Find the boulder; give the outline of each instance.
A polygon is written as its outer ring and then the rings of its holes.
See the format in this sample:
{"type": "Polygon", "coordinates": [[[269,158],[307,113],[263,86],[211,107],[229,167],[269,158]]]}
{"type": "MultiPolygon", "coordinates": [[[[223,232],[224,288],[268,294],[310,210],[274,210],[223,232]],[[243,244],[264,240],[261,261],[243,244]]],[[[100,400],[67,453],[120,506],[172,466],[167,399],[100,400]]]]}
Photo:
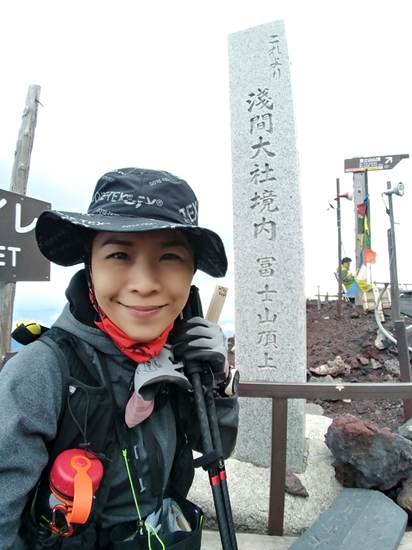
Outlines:
{"type": "Polygon", "coordinates": [[[342,416],[334,419],[325,436],[325,443],[331,451],[335,459],[333,463],[336,479],[345,487],[354,487],[386,491],[396,486],[399,482],[412,476],[412,442],[386,429],[382,429],[370,422],[362,420],[353,416],[342,416]]]}
{"type": "Polygon", "coordinates": [[[407,439],[412,441],[412,418],[408,420],[397,429],[396,432],[399,435],[407,439]]]}

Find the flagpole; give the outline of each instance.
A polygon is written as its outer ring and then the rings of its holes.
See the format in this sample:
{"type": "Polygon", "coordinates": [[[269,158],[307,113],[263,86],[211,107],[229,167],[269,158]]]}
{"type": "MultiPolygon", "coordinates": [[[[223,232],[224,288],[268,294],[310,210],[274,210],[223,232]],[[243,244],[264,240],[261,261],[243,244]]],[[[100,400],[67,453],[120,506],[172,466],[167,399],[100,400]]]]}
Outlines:
{"type": "Polygon", "coordinates": [[[338,177],[336,180],[337,220],[338,240],[338,291],[337,312],[337,316],[339,320],[342,316],[342,284],[341,253],[341,224],[340,201],[340,181],[338,177]]]}

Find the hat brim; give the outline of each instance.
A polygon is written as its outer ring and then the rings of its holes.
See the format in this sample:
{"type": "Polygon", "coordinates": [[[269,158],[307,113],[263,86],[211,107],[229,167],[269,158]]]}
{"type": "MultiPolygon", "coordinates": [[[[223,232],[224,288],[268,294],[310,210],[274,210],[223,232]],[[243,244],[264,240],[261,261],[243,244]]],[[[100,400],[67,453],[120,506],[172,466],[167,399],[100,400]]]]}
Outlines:
{"type": "Polygon", "coordinates": [[[113,216],[94,214],[83,214],[61,211],[52,211],[48,210],[41,213],[38,219],[35,231],[37,243],[42,254],[50,261],[62,266],[72,266],[83,262],[85,257],[85,245],[90,239],[90,233],[103,231],[125,233],[145,232],[166,229],[176,229],[184,231],[190,235],[190,241],[194,244],[198,262],[197,268],[214,277],[223,277],[227,270],[227,260],[223,243],[220,237],[214,231],[196,226],[169,222],[161,220],[135,217],[113,216]]]}

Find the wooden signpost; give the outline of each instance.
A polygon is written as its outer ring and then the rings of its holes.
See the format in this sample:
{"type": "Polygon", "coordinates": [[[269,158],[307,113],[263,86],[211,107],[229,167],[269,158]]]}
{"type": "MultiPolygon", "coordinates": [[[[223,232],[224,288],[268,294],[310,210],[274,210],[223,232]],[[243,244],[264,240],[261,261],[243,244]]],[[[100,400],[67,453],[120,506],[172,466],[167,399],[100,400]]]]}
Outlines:
{"type": "MultiPolygon", "coordinates": [[[[28,179],[30,167],[30,161],[37,119],[37,112],[40,94],[40,85],[30,85],[26,99],[26,104],[23,112],[21,125],[18,137],[10,185],[10,192],[26,195],[28,179]]],[[[0,369],[6,353],[10,350],[11,337],[10,337],[12,321],[15,292],[15,282],[8,282],[0,281],[0,369]]]]}

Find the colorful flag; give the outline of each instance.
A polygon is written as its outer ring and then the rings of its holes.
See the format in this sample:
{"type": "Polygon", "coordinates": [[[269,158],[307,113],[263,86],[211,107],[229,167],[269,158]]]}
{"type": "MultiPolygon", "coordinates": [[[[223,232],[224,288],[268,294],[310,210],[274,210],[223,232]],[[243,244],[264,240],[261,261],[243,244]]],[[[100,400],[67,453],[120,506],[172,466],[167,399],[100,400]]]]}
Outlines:
{"type": "Polygon", "coordinates": [[[363,203],[361,203],[357,205],[357,210],[359,215],[363,217],[365,216],[365,204],[363,203]]]}
{"type": "Polygon", "coordinates": [[[356,274],[353,282],[347,290],[347,295],[350,297],[355,297],[358,291],[367,292],[372,289],[372,285],[367,282],[367,266],[363,263],[356,274]]]}
{"type": "Polygon", "coordinates": [[[363,260],[365,263],[374,264],[376,263],[376,259],[377,253],[373,251],[370,247],[366,247],[364,253],[363,260]]]}
{"type": "Polygon", "coordinates": [[[365,235],[363,234],[362,233],[359,237],[359,246],[361,250],[363,250],[364,244],[364,239],[365,235]]]}

